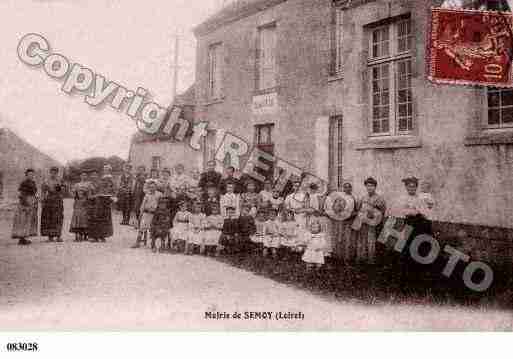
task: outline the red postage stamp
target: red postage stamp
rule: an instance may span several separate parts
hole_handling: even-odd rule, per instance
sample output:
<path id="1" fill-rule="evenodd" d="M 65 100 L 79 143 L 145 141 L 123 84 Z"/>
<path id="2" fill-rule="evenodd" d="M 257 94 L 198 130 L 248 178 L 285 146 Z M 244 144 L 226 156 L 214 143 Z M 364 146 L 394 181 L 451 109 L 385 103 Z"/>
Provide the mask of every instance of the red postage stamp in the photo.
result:
<path id="1" fill-rule="evenodd" d="M 428 78 L 431 82 L 467 85 L 481 85 L 501 87 L 513 87 L 513 77 L 511 64 L 513 48 L 513 17 L 511 13 L 455 9 L 448 9 L 432 8 L 431 30 L 428 35 L 428 52 L 429 56 L 428 69 Z"/>

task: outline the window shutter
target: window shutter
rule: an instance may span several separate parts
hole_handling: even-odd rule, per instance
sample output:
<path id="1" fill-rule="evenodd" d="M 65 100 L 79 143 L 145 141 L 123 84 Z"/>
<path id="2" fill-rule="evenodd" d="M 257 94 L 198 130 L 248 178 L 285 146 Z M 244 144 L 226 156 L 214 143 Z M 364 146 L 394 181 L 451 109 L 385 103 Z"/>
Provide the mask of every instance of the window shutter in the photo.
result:
<path id="1" fill-rule="evenodd" d="M 424 57 L 424 62 L 419 58 L 417 48 L 417 38 L 426 39 L 428 38 L 426 33 L 422 33 L 429 30 L 425 29 L 421 29 L 418 25 L 416 21 L 412 18 L 410 19 L 411 25 L 411 49 L 412 75 L 412 79 L 418 78 L 424 71 L 424 66 L 426 66 L 425 62 L 429 61 L 427 52 Z"/>

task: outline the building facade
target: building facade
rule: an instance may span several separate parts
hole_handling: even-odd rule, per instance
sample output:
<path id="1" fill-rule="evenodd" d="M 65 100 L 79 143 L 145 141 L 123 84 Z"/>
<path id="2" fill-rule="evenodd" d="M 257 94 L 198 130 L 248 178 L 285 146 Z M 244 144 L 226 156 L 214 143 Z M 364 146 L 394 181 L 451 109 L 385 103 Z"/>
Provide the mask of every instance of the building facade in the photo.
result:
<path id="1" fill-rule="evenodd" d="M 429 184 L 437 202 L 435 218 L 436 228 L 447 236 L 454 236 L 461 231 L 474 240 L 472 252 L 498 247 L 498 253 L 513 240 L 513 91 L 509 89 L 436 85 L 426 79 L 426 39 L 432 6 L 439 6 L 442 1 L 410 0 L 363 0 L 343 1 L 321 0 L 247 0 L 233 3 L 194 29 L 198 41 L 196 77 L 196 120 L 207 121 L 210 128 L 226 130 L 307 171 L 329 180 L 332 188 L 339 188 L 344 180 L 352 181 L 357 194 L 364 194 L 363 180 L 371 175 L 379 181 L 379 190 L 391 205 L 404 190 L 401 178 L 414 175 Z M 221 136 L 214 131 L 207 136 L 204 158 L 212 158 Z"/>

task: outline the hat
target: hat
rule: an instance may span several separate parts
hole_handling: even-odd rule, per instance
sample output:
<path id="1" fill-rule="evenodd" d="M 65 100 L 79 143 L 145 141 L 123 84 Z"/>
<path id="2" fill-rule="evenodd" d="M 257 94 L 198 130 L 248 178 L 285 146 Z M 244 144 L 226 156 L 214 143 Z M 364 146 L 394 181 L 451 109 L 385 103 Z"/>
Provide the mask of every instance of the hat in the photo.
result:
<path id="1" fill-rule="evenodd" d="M 50 166 L 50 172 L 58 172 L 59 170 L 60 169 L 56 166 L 52 166 L 51 168 Z"/>
<path id="2" fill-rule="evenodd" d="M 370 177 L 368 178 L 364 181 L 364 185 L 370 184 L 376 186 L 377 186 L 378 183 L 377 183 L 376 179 L 372 178 L 374 177 Z"/>
<path id="3" fill-rule="evenodd" d="M 227 212 L 229 210 L 235 210 L 235 207 L 231 206 L 230 206 L 226 207 Z"/>
<path id="4" fill-rule="evenodd" d="M 418 186 L 419 181 L 416 177 L 412 176 L 413 177 L 408 177 L 403 179 L 402 182 L 406 185 L 411 184 L 415 184 L 413 185 Z"/>

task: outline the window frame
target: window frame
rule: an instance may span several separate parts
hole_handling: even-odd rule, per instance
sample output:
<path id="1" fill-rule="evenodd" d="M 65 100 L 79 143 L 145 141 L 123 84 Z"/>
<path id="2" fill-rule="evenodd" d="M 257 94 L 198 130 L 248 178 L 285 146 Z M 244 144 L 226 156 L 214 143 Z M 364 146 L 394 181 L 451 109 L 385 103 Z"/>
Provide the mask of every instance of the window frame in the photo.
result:
<path id="1" fill-rule="evenodd" d="M 330 25 L 330 48 L 331 54 L 330 63 L 329 76 L 336 78 L 342 78 L 344 73 L 343 45 L 344 43 L 344 22 L 343 20 L 345 9 L 339 6 L 333 5 L 332 11 L 331 15 L 332 17 Z"/>
<path id="2" fill-rule="evenodd" d="M 265 124 L 260 124 L 254 125 L 255 133 L 255 135 L 254 142 L 256 146 L 265 146 L 274 145 L 273 136 L 274 128 L 274 124 L 272 123 L 267 123 Z M 268 139 L 269 137 L 269 142 L 260 142 L 262 132 L 260 131 L 265 128 L 269 129 L 269 134 Z"/>
<path id="3" fill-rule="evenodd" d="M 278 87 L 278 63 L 277 59 L 278 41 L 278 32 L 277 34 L 278 27 L 276 21 L 271 22 L 257 27 L 256 53 L 255 80 L 255 89 L 256 93 L 263 93 L 270 92 L 274 90 Z M 272 29 L 274 38 L 273 59 L 273 65 L 274 73 L 272 86 L 263 86 L 264 70 L 263 66 L 262 47 L 263 39 L 262 34 L 266 31 L 268 31 Z"/>
<path id="4" fill-rule="evenodd" d="M 151 159 L 151 170 L 158 170 L 160 171 L 162 163 L 162 157 L 160 156 L 152 156 Z M 155 160 L 157 160 L 157 166 L 155 166 Z"/>
<path id="5" fill-rule="evenodd" d="M 486 130 L 498 130 L 513 131 L 513 121 L 507 124 L 503 124 L 502 117 L 501 115 L 498 125 L 490 125 L 489 121 L 491 116 L 489 116 L 490 110 L 489 95 L 492 88 L 500 94 L 504 91 L 508 90 L 513 92 L 513 88 L 494 88 L 490 86 L 486 86 L 484 93 L 485 97 L 484 115 L 483 128 L 486 132 Z M 502 103 L 497 107 L 493 106 L 491 107 L 500 111 L 504 107 L 509 108 L 513 116 L 513 105 L 502 106 Z M 502 97 L 503 96 L 499 96 L 499 101 L 502 102 Z"/>
<path id="6" fill-rule="evenodd" d="M 367 46 L 368 55 L 366 61 L 366 66 L 369 74 L 368 79 L 369 92 L 368 137 L 387 137 L 411 135 L 416 133 L 417 129 L 414 101 L 414 89 L 412 84 L 414 63 L 415 59 L 414 50 L 415 45 L 414 40 L 413 21 L 409 14 L 400 18 L 390 19 L 383 24 L 368 27 Z M 374 132 L 374 111 L 375 109 L 373 79 L 374 68 L 385 66 L 383 65 L 388 65 L 388 77 L 379 77 L 379 79 L 388 79 L 388 131 Z M 408 124 L 406 129 L 399 129 L 401 119 L 399 116 L 399 70 L 401 62 L 410 62 L 407 66 L 407 82 L 409 78 L 409 96 L 407 96 L 408 101 L 400 103 L 406 106 L 407 114 L 406 119 L 407 123 L 411 123 L 411 128 Z M 374 32 L 387 28 L 388 30 L 388 56 L 383 56 L 382 52 L 374 56 L 373 49 L 375 44 L 374 39 Z M 400 25 L 404 23 L 410 23 L 409 27 L 410 33 L 401 38 L 407 37 L 410 48 L 406 51 L 399 52 L 399 42 L 400 38 L 399 33 Z M 381 126 L 385 118 L 382 118 L 380 122 Z"/>
<path id="7" fill-rule="evenodd" d="M 332 185 L 336 185 L 337 189 L 341 189 L 344 181 L 343 174 L 343 115 L 334 115 L 329 117 L 329 144 L 328 146 L 329 166 L 328 170 L 329 174 L 329 180 Z"/>
<path id="8" fill-rule="evenodd" d="M 223 85 L 224 53 L 224 49 L 223 42 L 214 42 L 208 45 L 207 52 L 207 97 L 209 101 L 217 101 L 223 99 Z M 216 89 L 215 83 L 218 79 L 218 92 L 220 93 L 215 93 Z M 219 59 L 221 61 L 216 62 L 215 59 Z M 216 67 L 212 68 L 214 63 Z"/>

